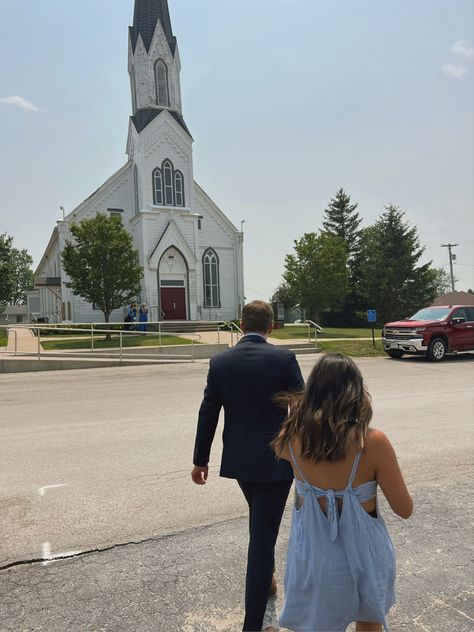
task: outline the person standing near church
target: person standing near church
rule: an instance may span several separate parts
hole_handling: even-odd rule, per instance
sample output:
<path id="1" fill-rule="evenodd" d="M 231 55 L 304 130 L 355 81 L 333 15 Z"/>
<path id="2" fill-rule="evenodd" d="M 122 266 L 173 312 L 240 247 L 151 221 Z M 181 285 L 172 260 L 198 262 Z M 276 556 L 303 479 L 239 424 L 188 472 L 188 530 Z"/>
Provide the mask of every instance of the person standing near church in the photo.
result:
<path id="1" fill-rule="evenodd" d="M 273 314 L 270 304 L 260 301 L 255 301 L 243 307 L 242 318 L 243 337 L 235 347 L 211 360 L 205 391 L 199 414 L 191 476 L 194 483 L 203 485 L 207 482 L 209 458 L 221 408 L 225 411 L 223 438 L 223 449 L 220 473 L 222 477 L 236 479 L 249 505 L 249 537 L 245 598 L 245 618 L 243 628 L 245 632 L 261 630 L 269 594 L 276 593 L 276 581 L 274 575 L 274 553 L 281 520 L 292 481 L 292 470 L 287 462 L 277 460 L 270 446 L 285 418 L 287 412 L 273 401 L 277 393 L 300 390 L 305 385 L 294 353 L 267 343 L 266 337 L 272 332 Z"/>
<path id="2" fill-rule="evenodd" d="M 141 304 L 140 308 L 139 309 L 139 331 L 143 333 L 147 332 L 148 312 L 148 308 L 145 304 Z"/>

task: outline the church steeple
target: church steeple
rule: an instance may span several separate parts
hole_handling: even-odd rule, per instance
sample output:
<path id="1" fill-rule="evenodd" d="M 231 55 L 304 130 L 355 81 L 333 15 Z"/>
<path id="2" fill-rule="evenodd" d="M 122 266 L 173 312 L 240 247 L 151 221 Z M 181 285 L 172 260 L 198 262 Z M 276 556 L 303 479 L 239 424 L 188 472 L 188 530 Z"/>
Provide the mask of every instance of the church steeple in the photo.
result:
<path id="1" fill-rule="evenodd" d="M 163 110 L 168 110 L 183 129 L 190 135 L 182 116 L 180 77 L 181 66 L 177 41 L 173 33 L 167 0 L 135 0 L 135 5 L 133 25 L 129 29 L 129 55 L 128 68 L 130 76 L 132 100 L 132 120 L 139 133 Z"/>
<path id="2" fill-rule="evenodd" d="M 160 21 L 171 51 L 174 56 L 176 48 L 176 38 L 173 34 L 167 0 L 135 0 L 135 5 L 133 26 L 130 29 L 130 35 L 133 51 L 135 51 L 139 35 L 141 35 L 144 44 L 147 51 L 149 51 L 158 21 Z"/>

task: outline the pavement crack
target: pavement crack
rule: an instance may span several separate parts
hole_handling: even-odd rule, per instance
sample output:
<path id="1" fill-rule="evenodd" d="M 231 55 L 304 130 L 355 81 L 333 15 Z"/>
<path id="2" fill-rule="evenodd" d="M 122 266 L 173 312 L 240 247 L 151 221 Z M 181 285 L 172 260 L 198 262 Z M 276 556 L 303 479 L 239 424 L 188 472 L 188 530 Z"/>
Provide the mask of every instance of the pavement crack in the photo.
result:
<path id="1" fill-rule="evenodd" d="M 0 572 L 23 566 L 42 564 L 50 564 L 61 561 L 84 557 L 91 554 L 108 552 L 117 549 L 144 544 L 162 542 L 180 536 L 188 534 L 204 529 L 210 529 L 214 527 L 229 524 L 244 519 L 249 519 L 243 514 L 238 516 L 201 525 L 196 526 L 189 529 L 185 529 L 174 532 L 152 537 L 145 538 L 138 540 L 131 540 L 102 547 L 98 547 L 72 553 L 67 553 L 63 555 L 59 554 L 51 558 L 33 558 L 11 562 L 0 566 Z"/>

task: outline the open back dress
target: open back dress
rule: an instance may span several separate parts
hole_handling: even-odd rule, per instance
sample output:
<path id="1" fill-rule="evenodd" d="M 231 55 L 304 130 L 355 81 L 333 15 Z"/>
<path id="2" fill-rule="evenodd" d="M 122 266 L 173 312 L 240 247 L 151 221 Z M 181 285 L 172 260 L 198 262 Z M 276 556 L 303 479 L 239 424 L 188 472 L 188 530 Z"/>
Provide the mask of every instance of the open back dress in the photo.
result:
<path id="1" fill-rule="evenodd" d="M 396 570 L 394 549 L 377 505 L 376 517 L 368 513 L 361 504 L 376 498 L 378 483 L 374 480 L 353 488 L 353 483 L 361 457 L 361 451 L 356 455 L 348 483 L 344 491 L 324 490 L 309 484 L 298 464 L 290 443 L 289 447 L 295 471 L 296 500 L 293 510 L 284 584 L 285 590 L 285 600 L 279 620 L 279 625 L 295 632 L 344 632 L 353 621 L 377 621 L 382 623 L 386 632 L 388 628 L 385 617 L 395 601 L 394 589 Z M 319 498 L 326 498 L 326 512 L 320 506 Z M 342 508 L 339 512 L 338 504 L 342 499 Z"/>

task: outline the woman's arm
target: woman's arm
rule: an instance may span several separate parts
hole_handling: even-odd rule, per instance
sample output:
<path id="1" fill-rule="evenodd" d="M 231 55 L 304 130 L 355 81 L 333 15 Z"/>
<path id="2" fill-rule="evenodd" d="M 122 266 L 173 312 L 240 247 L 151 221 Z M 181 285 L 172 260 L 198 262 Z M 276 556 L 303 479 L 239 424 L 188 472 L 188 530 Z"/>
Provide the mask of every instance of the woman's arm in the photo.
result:
<path id="1" fill-rule="evenodd" d="M 413 509 L 413 501 L 403 478 L 394 449 L 387 436 L 382 432 L 378 430 L 373 430 L 371 434 L 371 441 L 376 473 L 376 479 L 392 510 L 401 517 L 407 519 L 412 515 Z"/>

